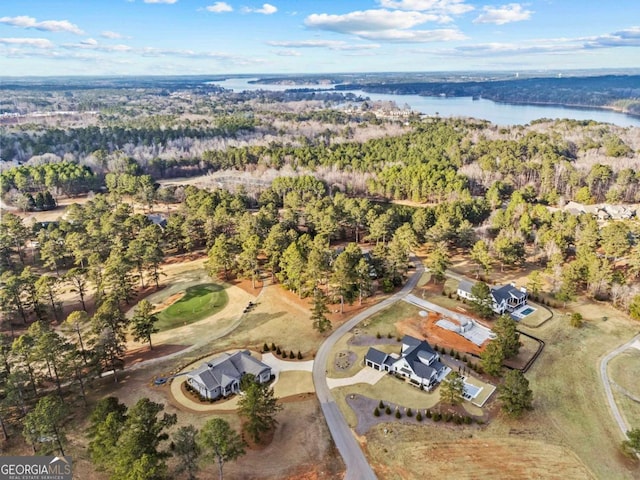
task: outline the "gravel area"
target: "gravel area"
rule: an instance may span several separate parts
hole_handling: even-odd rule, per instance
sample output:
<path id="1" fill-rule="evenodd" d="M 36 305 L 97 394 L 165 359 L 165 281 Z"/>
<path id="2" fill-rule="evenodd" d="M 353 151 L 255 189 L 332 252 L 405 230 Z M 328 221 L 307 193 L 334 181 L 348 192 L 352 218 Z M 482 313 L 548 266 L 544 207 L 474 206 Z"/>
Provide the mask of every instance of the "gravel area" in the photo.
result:
<path id="1" fill-rule="evenodd" d="M 426 418 L 426 409 L 420 409 L 423 418 L 422 422 L 418 422 L 415 417 L 418 411 L 413 409 L 413 417 L 406 416 L 406 408 L 389 402 L 385 402 L 385 407 L 389 405 L 392 413 L 388 415 L 382 409 L 380 417 L 373 416 L 374 409 L 379 405 L 380 399 L 373 399 L 357 394 L 349 394 L 346 398 L 347 404 L 352 408 L 356 415 L 358 422 L 354 430 L 359 435 L 364 435 L 374 426 L 383 423 L 399 423 L 415 425 L 418 424 L 434 424 L 432 420 Z M 395 416 L 396 407 L 399 407 L 403 416 L 398 420 Z"/>

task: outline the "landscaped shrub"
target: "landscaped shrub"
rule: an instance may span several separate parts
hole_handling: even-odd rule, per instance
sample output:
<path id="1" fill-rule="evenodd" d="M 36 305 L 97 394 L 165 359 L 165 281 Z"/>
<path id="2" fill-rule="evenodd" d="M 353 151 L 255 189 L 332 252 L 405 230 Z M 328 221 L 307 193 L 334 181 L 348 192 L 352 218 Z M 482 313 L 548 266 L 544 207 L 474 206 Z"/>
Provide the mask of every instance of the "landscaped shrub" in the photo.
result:
<path id="1" fill-rule="evenodd" d="M 396 341 L 399 342 L 401 341 L 401 337 L 400 336 L 396 336 Z"/>
<path id="2" fill-rule="evenodd" d="M 265 342 L 263 346 L 263 352 L 269 352 L 269 347 L 266 342 Z"/>
<path id="3" fill-rule="evenodd" d="M 271 351 L 276 351 L 276 347 L 275 343 L 272 343 L 271 346 Z"/>
<path id="4" fill-rule="evenodd" d="M 380 409 L 384 409 L 385 407 L 384 403 L 381 399 L 378 406 Z"/>
<path id="5" fill-rule="evenodd" d="M 435 422 L 439 422 L 440 421 L 442 417 L 440 413 L 438 412 L 434 412 L 432 416 L 432 420 Z"/>
<path id="6" fill-rule="evenodd" d="M 296 358 L 295 357 L 295 356 L 292 350 L 291 350 L 289 354 L 289 358 L 292 359 Z"/>
<path id="7" fill-rule="evenodd" d="M 287 358 L 287 352 L 284 350 L 282 350 L 281 354 L 282 358 Z"/>
<path id="8" fill-rule="evenodd" d="M 434 347 L 433 346 L 435 352 L 440 352 L 440 348 L 438 344 L 435 344 Z"/>
<path id="9" fill-rule="evenodd" d="M 454 419 L 455 424 L 458 425 L 462 424 L 463 420 L 463 418 L 457 415 L 455 415 L 453 421 Z"/>
<path id="10" fill-rule="evenodd" d="M 444 289 L 442 291 L 442 296 L 446 296 L 447 295 Z"/>
<path id="11" fill-rule="evenodd" d="M 389 415 L 391 414 L 391 410 L 389 406 L 386 406 L 385 411 L 386 414 Z"/>
<path id="12" fill-rule="evenodd" d="M 399 409 L 396 409 L 395 416 L 398 420 L 399 419 L 403 416 L 402 415 Z"/>
<path id="13" fill-rule="evenodd" d="M 451 348 L 449 352 L 449 354 L 452 358 L 455 354 L 455 352 L 453 348 Z"/>
<path id="14" fill-rule="evenodd" d="M 472 423 L 472 418 L 468 415 L 467 414 L 464 418 L 464 423 L 468 425 Z"/>
<path id="15" fill-rule="evenodd" d="M 456 351 L 455 354 L 455 359 L 460 360 L 460 357 L 459 352 Z"/>
<path id="16" fill-rule="evenodd" d="M 303 357 L 300 351 L 298 351 L 297 355 L 297 359 L 300 360 L 304 359 L 303 358 Z"/>
<path id="17" fill-rule="evenodd" d="M 379 417 L 380 416 L 380 412 L 377 406 L 376 408 L 375 408 L 373 413 L 375 417 Z"/>
<path id="18" fill-rule="evenodd" d="M 412 409 L 410 408 L 408 408 L 406 412 L 406 414 L 408 417 L 412 417 L 413 415 Z"/>
<path id="19" fill-rule="evenodd" d="M 379 331 L 376 333 L 376 338 L 379 339 L 381 338 L 381 335 Z"/>
<path id="20" fill-rule="evenodd" d="M 387 336 L 388 339 L 391 339 L 392 338 L 392 334 L 390 333 L 388 333 Z"/>
<path id="21" fill-rule="evenodd" d="M 452 292 L 449 292 L 448 294 L 448 298 L 451 299 L 452 299 L 453 295 Z"/>
<path id="22" fill-rule="evenodd" d="M 444 422 L 450 422 L 452 420 L 452 416 L 451 413 L 447 412 L 443 415 Z"/>
<path id="23" fill-rule="evenodd" d="M 423 419 L 422 415 L 420 411 L 418 411 L 416 415 L 416 420 L 419 422 L 421 422 Z"/>
<path id="24" fill-rule="evenodd" d="M 432 419 L 432 413 L 430 409 L 427 409 L 425 414 L 426 418 L 430 419 L 431 417 Z"/>
<path id="25" fill-rule="evenodd" d="M 465 355 L 463 355 L 462 360 L 464 362 L 467 364 L 469 363 L 468 360 L 467 356 Z"/>
<path id="26" fill-rule="evenodd" d="M 276 352 L 279 356 L 282 352 L 279 345 L 278 347 L 277 345 Z"/>

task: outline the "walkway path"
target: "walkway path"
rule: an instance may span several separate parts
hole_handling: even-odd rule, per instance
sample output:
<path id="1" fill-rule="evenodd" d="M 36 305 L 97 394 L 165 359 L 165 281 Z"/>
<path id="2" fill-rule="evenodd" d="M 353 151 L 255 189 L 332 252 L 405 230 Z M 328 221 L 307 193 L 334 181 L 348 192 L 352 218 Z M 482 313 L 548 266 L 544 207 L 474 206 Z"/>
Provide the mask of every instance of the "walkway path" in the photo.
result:
<path id="1" fill-rule="evenodd" d="M 330 352 L 337 341 L 360 322 L 374 314 L 384 309 L 408 295 L 416 286 L 424 271 L 423 264 L 416 258 L 411 259 L 416 266 L 416 271 L 400 291 L 383 301 L 365 310 L 342 325 L 331 334 L 320 347 L 316 356 L 313 371 L 313 379 L 317 396 L 335 444 L 345 463 L 347 469 L 345 480 L 372 480 L 376 477 L 358 443 L 336 403 L 330 391 L 326 375 L 326 366 Z"/>
<path id="2" fill-rule="evenodd" d="M 614 350 L 603 358 L 600 363 L 600 374 L 609 406 L 613 416 L 617 423 L 623 435 L 624 439 L 628 440 L 627 432 L 629 428 L 615 401 L 611 387 L 611 382 L 608 376 L 608 362 L 616 356 L 630 348 L 637 348 L 637 342 L 640 342 L 640 335 L 637 335 L 628 342 Z M 636 455 L 640 458 L 640 453 Z"/>

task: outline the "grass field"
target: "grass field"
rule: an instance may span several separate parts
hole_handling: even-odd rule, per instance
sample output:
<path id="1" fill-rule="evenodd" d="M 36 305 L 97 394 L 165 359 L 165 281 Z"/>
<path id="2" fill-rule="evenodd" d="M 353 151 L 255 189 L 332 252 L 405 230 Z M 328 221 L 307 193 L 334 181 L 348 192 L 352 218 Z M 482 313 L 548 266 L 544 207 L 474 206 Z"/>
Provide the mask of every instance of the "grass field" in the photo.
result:
<path id="1" fill-rule="evenodd" d="M 182 298 L 159 313 L 157 327 L 162 331 L 189 324 L 203 319 L 216 313 L 224 308 L 228 302 L 228 298 L 227 294 L 222 286 L 217 284 L 202 284 L 185 289 L 185 294 Z"/>
<path id="2" fill-rule="evenodd" d="M 408 303 L 402 302 L 397 302 L 366 320 L 361 323 L 358 328 L 362 331 L 370 335 L 375 335 L 379 332 L 385 338 L 389 333 L 394 337 L 398 334 L 395 323 L 406 318 L 417 315 L 421 309 Z"/>
<path id="3" fill-rule="evenodd" d="M 640 428 L 640 403 L 633 399 L 640 399 L 640 383 L 638 379 L 638 372 L 640 372 L 640 350 L 631 348 L 609 361 L 609 369 L 610 379 L 615 383 L 612 388 L 616 402 L 631 429 L 636 428 Z M 615 384 L 627 391 L 625 392 L 620 390 Z M 633 398 L 629 397 L 629 393 Z"/>
<path id="4" fill-rule="evenodd" d="M 635 396 L 640 398 L 640 382 L 638 376 L 640 369 L 640 349 L 630 348 L 614 358 L 609 363 L 609 371 L 611 379 L 619 385 L 627 390 Z"/>

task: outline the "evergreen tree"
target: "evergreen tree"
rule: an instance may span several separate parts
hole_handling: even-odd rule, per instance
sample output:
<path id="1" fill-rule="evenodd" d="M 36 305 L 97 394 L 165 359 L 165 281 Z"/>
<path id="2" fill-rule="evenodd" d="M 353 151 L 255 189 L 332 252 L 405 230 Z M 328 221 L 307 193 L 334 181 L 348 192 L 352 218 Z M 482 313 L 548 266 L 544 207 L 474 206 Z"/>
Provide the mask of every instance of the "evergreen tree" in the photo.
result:
<path id="1" fill-rule="evenodd" d="M 151 350 L 153 349 L 151 338 L 152 334 L 159 332 L 157 325 L 158 317 L 153 313 L 155 306 L 145 299 L 141 300 L 134 310 L 131 320 L 132 333 L 135 341 L 142 341 L 144 344 L 148 342 Z"/>
<path id="2" fill-rule="evenodd" d="M 499 376 L 502 369 L 502 363 L 504 360 L 504 353 L 499 342 L 495 340 L 491 340 L 487 345 L 481 355 L 481 365 L 484 371 L 490 375 Z"/>
<path id="3" fill-rule="evenodd" d="M 498 397 L 502 402 L 502 410 L 511 416 L 518 417 L 526 410 L 532 409 L 532 392 L 529 388 L 529 382 L 520 370 L 509 370 L 505 376 L 504 383 L 498 387 Z"/>
<path id="4" fill-rule="evenodd" d="M 485 282 L 476 282 L 471 289 L 471 295 L 474 297 L 471 301 L 471 307 L 475 313 L 484 318 L 488 318 L 493 316 L 493 298 L 491 294 L 490 288 Z"/>
<path id="5" fill-rule="evenodd" d="M 449 256 L 446 244 L 445 242 L 440 242 L 433 246 L 432 247 L 428 258 L 427 265 L 435 283 L 442 282 L 446 279 L 445 273 L 450 264 Z"/>
<path id="6" fill-rule="evenodd" d="M 60 398 L 49 395 L 40 399 L 33 410 L 27 414 L 23 422 L 23 434 L 26 440 L 33 445 L 34 451 L 44 455 L 48 454 L 57 448 L 61 455 L 65 456 L 64 445 L 66 438 L 63 425 L 68 412 L 67 406 Z"/>
<path id="7" fill-rule="evenodd" d="M 325 315 L 330 312 L 327 306 L 328 299 L 321 289 L 317 288 L 314 291 L 313 305 L 311 312 L 311 320 L 315 329 L 322 333 L 331 328 L 331 322 Z"/>
<path id="8" fill-rule="evenodd" d="M 239 457 L 245 454 L 245 443 L 237 432 L 230 427 L 229 423 L 220 418 L 212 418 L 205 423 L 198 435 L 197 440 L 205 458 L 209 458 L 217 463 L 218 469 L 219 480 L 223 480 L 223 467 L 226 462 L 235 460 Z"/>
<path id="9" fill-rule="evenodd" d="M 492 330 L 496 335 L 495 341 L 499 343 L 505 359 L 508 359 L 517 356 L 520 348 L 519 334 L 517 330 L 516 322 L 507 313 L 498 318 Z"/>
<path id="10" fill-rule="evenodd" d="M 261 438 L 262 434 L 274 428 L 277 423 L 275 415 L 283 408 L 278 402 L 274 395 L 273 389 L 267 385 L 256 382 L 254 377 L 250 375 L 245 375 L 243 382 L 246 386 L 243 390 L 243 394 L 238 402 L 238 414 L 245 419 L 244 427 L 247 432 L 255 442 L 259 442 Z"/>
<path id="11" fill-rule="evenodd" d="M 463 399 L 464 383 L 462 378 L 459 373 L 452 371 L 442 382 L 440 386 L 440 400 L 451 405 L 457 405 L 461 403 Z"/>
<path id="12" fill-rule="evenodd" d="M 134 406 L 129 409 L 120 435 L 114 449 L 113 466 L 113 480 L 127 478 L 129 474 L 136 466 L 139 461 L 146 455 L 145 463 L 150 471 L 155 472 L 154 476 L 144 477 L 149 479 L 156 478 L 161 478 L 166 475 L 166 458 L 170 456 L 170 452 L 160 449 L 160 444 L 170 438 L 165 431 L 177 422 L 177 415 L 164 413 L 161 417 L 157 416 L 165 409 L 163 405 L 151 401 L 147 398 L 141 398 Z"/>
<path id="13" fill-rule="evenodd" d="M 172 442 L 174 446 L 174 452 L 179 460 L 176 472 L 178 474 L 186 473 L 188 480 L 196 480 L 196 474 L 199 470 L 198 461 L 203 450 L 197 440 L 199 433 L 197 429 L 192 425 L 186 426 L 182 426 L 172 435 Z"/>

